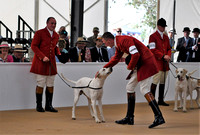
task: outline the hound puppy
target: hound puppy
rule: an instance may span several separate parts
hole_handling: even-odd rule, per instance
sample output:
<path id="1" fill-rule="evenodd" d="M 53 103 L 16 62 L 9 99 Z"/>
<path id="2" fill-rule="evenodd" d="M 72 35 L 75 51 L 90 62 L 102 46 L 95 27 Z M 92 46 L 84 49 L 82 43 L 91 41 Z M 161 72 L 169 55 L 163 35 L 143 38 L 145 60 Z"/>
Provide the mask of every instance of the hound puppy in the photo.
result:
<path id="1" fill-rule="evenodd" d="M 183 112 L 184 112 L 188 111 L 186 109 L 186 101 L 188 86 L 187 82 L 188 83 L 186 76 L 187 72 L 187 70 L 182 68 L 177 68 L 176 70 L 177 80 L 176 78 L 175 89 L 175 98 L 174 111 L 178 111 L 177 105 L 178 99 L 178 94 L 180 98 L 180 104 L 179 108 L 182 108 L 183 106 Z M 183 98 L 182 96 L 183 93 Z"/>
<path id="2" fill-rule="evenodd" d="M 95 121 L 96 123 L 105 122 L 104 116 L 103 113 L 102 104 L 103 88 L 104 82 L 108 75 L 112 72 L 112 68 L 101 68 L 97 73 L 95 78 L 91 78 L 85 77 L 81 78 L 77 81 L 73 81 L 66 78 L 61 74 L 64 79 L 68 82 L 75 84 L 74 93 L 74 102 L 72 110 L 72 119 L 74 120 L 76 119 L 75 114 L 75 108 L 81 94 L 83 94 L 87 97 L 88 101 L 88 106 L 90 110 L 91 115 L 95 118 Z M 101 119 L 100 121 L 97 115 L 96 106 L 96 101 L 98 101 L 98 105 L 100 113 Z M 83 86 L 86 86 L 84 89 Z"/>

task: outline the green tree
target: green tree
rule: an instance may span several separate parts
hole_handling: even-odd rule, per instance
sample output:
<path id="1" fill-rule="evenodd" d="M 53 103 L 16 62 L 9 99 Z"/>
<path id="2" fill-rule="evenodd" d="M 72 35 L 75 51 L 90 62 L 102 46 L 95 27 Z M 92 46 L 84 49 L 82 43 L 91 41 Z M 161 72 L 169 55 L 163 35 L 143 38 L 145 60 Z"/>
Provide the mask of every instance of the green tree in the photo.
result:
<path id="1" fill-rule="evenodd" d="M 156 28 L 156 24 L 157 20 L 156 21 L 157 11 L 157 0 L 128 0 L 128 4 L 131 5 L 133 5 L 135 9 L 144 8 L 146 11 L 146 13 L 143 18 L 142 24 L 146 25 L 154 29 Z"/>

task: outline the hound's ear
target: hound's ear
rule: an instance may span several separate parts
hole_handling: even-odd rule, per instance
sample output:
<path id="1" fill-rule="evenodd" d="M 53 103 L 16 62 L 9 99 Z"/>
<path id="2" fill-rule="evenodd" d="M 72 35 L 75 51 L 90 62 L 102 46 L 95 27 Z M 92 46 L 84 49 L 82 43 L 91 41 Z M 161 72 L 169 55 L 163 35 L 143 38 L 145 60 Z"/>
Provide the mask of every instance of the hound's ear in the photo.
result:
<path id="1" fill-rule="evenodd" d="M 95 74 L 95 78 L 100 78 L 100 76 L 99 71 Z"/>
<path id="2" fill-rule="evenodd" d="M 185 69 L 183 69 L 184 73 L 186 74 L 188 71 Z"/>
<path id="3" fill-rule="evenodd" d="M 175 73 L 176 71 L 176 75 L 178 73 L 178 69 L 176 69 Z"/>

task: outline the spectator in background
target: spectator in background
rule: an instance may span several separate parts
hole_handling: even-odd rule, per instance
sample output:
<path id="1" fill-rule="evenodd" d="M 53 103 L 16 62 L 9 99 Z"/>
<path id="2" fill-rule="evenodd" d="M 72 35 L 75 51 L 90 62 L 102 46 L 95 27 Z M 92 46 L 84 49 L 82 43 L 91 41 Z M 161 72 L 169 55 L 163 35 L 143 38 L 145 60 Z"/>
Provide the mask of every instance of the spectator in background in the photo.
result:
<path id="1" fill-rule="evenodd" d="M 108 62 L 109 61 L 108 56 L 107 50 L 101 46 L 103 45 L 102 38 L 101 36 L 98 36 L 96 40 L 96 46 L 90 49 L 91 54 L 92 62 Z"/>
<path id="2" fill-rule="evenodd" d="M 174 61 L 174 57 L 175 49 L 174 48 L 175 42 L 173 38 L 174 35 L 176 35 L 176 30 L 174 29 L 173 31 L 173 28 L 169 30 L 171 31 L 168 32 L 169 39 L 171 50 L 171 61 L 173 62 Z"/>
<path id="3" fill-rule="evenodd" d="M 67 50 L 65 49 L 66 45 L 66 41 L 63 39 L 59 39 L 58 43 L 58 47 L 61 54 L 62 55 L 57 55 L 56 58 L 56 62 L 60 62 L 65 63 L 69 61 L 69 55 Z"/>
<path id="4" fill-rule="evenodd" d="M 115 34 L 119 36 L 120 35 L 122 35 L 122 29 L 121 28 L 117 28 L 116 31 L 117 33 Z"/>
<path id="5" fill-rule="evenodd" d="M 24 57 L 24 53 L 27 51 L 22 49 L 24 48 L 19 44 L 16 44 L 14 48 L 14 51 L 12 57 L 13 57 L 13 61 L 16 62 L 29 62 L 29 60 L 28 60 Z"/>
<path id="6" fill-rule="evenodd" d="M 86 48 L 87 41 L 82 37 L 78 37 L 77 41 L 75 45 L 75 47 L 70 48 L 69 51 L 69 57 L 71 62 L 88 62 L 88 60 L 86 60 L 86 56 L 88 48 Z"/>
<path id="7" fill-rule="evenodd" d="M 64 39 L 66 43 L 65 48 L 68 52 L 69 48 L 69 45 L 68 32 L 65 30 L 61 30 L 63 31 L 59 32 L 59 37 L 60 39 Z"/>
<path id="8" fill-rule="evenodd" d="M 8 54 L 10 48 L 7 42 L 3 41 L 0 46 L 0 62 L 13 62 L 13 60 L 12 56 Z"/>
<path id="9" fill-rule="evenodd" d="M 189 27 L 185 27 L 183 30 L 184 34 L 184 37 L 178 39 L 176 50 L 179 51 L 178 58 L 177 57 L 177 62 L 187 62 L 189 57 L 189 48 L 192 47 L 193 43 L 193 41 L 191 37 L 189 37 L 190 33 L 190 29 Z"/>
<path id="10" fill-rule="evenodd" d="M 169 62 L 171 58 L 171 48 L 169 43 L 169 39 L 167 35 L 165 34 L 164 33 L 166 25 L 166 20 L 162 18 L 160 18 L 157 22 L 157 31 L 154 33 L 150 35 L 149 41 L 149 45 L 150 49 L 154 55 L 156 60 L 157 65 L 159 70 L 159 72 L 153 76 L 153 81 L 151 85 L 151 93 L 155 96 L 157 84 L 159 83 L 159 90 L 158 105 L 168 106 L 170 105 L 164 102 L 164 97 L 165 81 L 167 77 L 169 69 Z"/>
<path id="11" fill-rule="evenodd" d="M 87 40 L 91 43 L 87 44 L 87 47 L 91 48 L 89 47 L 95 47 L 96 43 L 96 40 L 98 36 L 99 32 L 99 28 L 98 27 L 94 27 L 93 30 L 93 36 L 92 36 L 87 39 Z"/>
<path id="12" fill-rule="evenodd" d="M 200 29 L 198 28 L 194 28 L 192 32 L 194 37 L 193 39 L 193 43 L 191 47 L 188 47 L 189 51 L 188 63 L 189 62 L 200 62 L 200 37 L 199 39 Z"/>
<path id="13" fill-rule="evenodd" d="M 52 105 L 53 96 L 54 88 L 54 82 L 57 71 L 56 65 L 55 54 L 60 55 L 61 55 L 58 47 L 56 46 L 59 39 L 59 35 L 55 32 L 56 23 L 56 19 L 53 17 L 49 17 L 46 22 L 46 27 L 43 29 L 36 31 L 33 39 L 31 45 L 31 47 L 35 55 L 34 56 L 30 72 L 35 74 L 37 84 L 36 89 L 36 104 L 37 102 L 36 110 L 39 112 L 43 112 L 47 111 L 52 112 L 58 112 Z M 42 106 L 43 89 L 46 85 L 46 93 L 45 91 L 46 96 L 46 100 L 45 111 Z"/>

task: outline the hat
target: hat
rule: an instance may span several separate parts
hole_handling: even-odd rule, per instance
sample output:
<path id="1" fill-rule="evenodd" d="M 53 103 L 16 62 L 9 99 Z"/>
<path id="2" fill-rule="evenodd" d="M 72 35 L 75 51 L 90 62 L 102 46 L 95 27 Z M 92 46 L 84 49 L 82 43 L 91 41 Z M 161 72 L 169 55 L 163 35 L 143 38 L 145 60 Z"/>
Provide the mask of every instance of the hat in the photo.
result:
<path id="1" fill-rule="evenodd" d="M 99 28 L 98 27 L 94 27 L 93 29 L 93 33 L 94 31 L 98 31 L 99 33 Z"/>
<path id="2" fill-rule="evenodd" d="M 5 47 L 10 48 L 8 45 L 8 42 L 4 41 L 3 40 L 0 46 L 2 48 L 4 48 L 2 47 L 7 48 Z"/>
<path id="3" fill-rule="evenodd" d="M 176 29 L 172 30 L 174 29 L 172 28 L 168 31 L 171 33 L 177 34 L 176 33 Z"/>
<path id="4" fill-rule="evenodd" d="M 191 31 L 189 27 L 184 27 L 183 32 L 187 31 L 190 32 Z"/>
<path id="5" fill-rule="evenodd" d="M 168 26 L 166 24 L 166 20 L 162 18 L 161 18 L 157 21 L 157 25 L 164 27 Z"/>
<path id="6" fill-rule="evenodd" d="M 86 41 L 86 39 L 82 37 L 78 37 L 76 44 L 79 43 L 85 43 L 89 41 Z"/>
<path id="7" fill-rule="evenodd" d="M 192 33 L 196 32 L 200 33 L 200 29 L 198 28 L 194 28 L 192 32 L 194 32 Z"/>
<path id="8" fill-rule="evenodd" d="M 14 48 L 14 51 L 17 52 L 25 52 L 27 51 L 22 49 L 24 48 L 19 44 L 16 44 Z"/>

